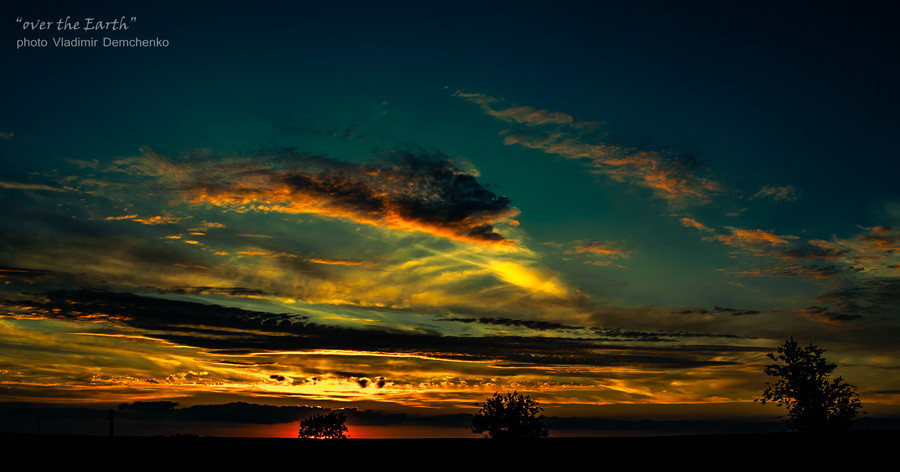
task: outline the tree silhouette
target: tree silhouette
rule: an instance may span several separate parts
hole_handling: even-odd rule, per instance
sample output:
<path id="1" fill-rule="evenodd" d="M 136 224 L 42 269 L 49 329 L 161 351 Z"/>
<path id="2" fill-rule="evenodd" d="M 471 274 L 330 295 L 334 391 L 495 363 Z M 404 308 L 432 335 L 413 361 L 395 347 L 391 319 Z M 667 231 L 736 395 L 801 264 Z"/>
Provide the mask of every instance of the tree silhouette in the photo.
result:
<path id="1" fill-rule="evenodd" d="M 345 433 L 348 429 L 345 424 L 346 416 L 342 413 L 336 411 L 332 411 L 327 414 L 317 414 L 305 419 L 300 422 L 298 438 L 311 439 L 347 439 Z"/>
<path id="2" fill-rule="evenodd" d="M 473 415 L 471 429 L 472 433 L 483 433 L 484 437 L 499 439 L 535 439 L 549 436 L 548 428 L 544 423 L 543 408 L 528 396 L 515 392 L 504 395 L 496 393 L 483 404 L 482 408 Z"/>
<path id="3" fill-rule="evenodd" d="M 767 387 L 760 398 L 754 400 L 764 404 L 769 401 L 776 402 L 777 407 L 786 406 L 788 416 L 783 421 L 789 429 L 800 432 L 830 432 L 849 431 L 853 426 L 854 420 L 862 406 L 854 385 L 846 384 L 841 377 L 828 379 L 836 368 L 837 364 L 827 362 L 821 355 L 826 351 L 811 344 L 807 347 L 799 346 L 792 338 L 777 348 L 777 353 L 766 354 L 775 363 L 765 367 L 764 373 L 777 379 L 774 384 L 767 382 Z"/>

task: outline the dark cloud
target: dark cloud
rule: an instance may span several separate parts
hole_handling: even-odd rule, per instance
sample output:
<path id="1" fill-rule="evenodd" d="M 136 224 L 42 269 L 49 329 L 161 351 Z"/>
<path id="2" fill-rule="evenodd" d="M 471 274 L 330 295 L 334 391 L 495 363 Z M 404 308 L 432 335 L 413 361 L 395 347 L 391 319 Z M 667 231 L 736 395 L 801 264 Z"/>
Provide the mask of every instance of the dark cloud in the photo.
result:
<path id="1" fill-rule="evenodd" d="M 497 195 L 483 186 L 472 176 L 459 169 L 445 155 L 435 152 L 398 150 L 390 152 L 381 161 L 365 164 L 349 163 L 289 150 L 264 150 L 252 156 L 218 157 L 213 161 L 206 156 L 190 156 L 184 159 L 174 160 L 148 150 L 143 161 L 129 161 L 131 171 L 149 174 L 170 183 L 191 202 L 233 208 L 239 211 L 266 211 L 290 213 L 310 213 L 405 231 L 417 231 L 473 243 L 511 243 L 493 229 L 495 224 L 518 214 L 507 197 Z"/>
<path id="2" fill-rule="evenodd" d="M 830 310 L 824 307 L 818 306 L 813 306 L 804 310 L 804 314 L 822 321 L 833 322 L 843 322 L 855 320 L 862 318 L 862 315 L 858 314 L 853 314 Z"/>
<path id="3" fill-rule="evenodd" d="M 806 265 L 794 265 L 787 267 L 777 267 L 770 271 L 769 275 L 784 277 L 801 277 L 814 279 L 819 278 L 830 277 L 842 273 L 856 270 L 852 267 L 845 267 L 834 265 L 828 265 L 808 264 Z"/>
<path id="4" fill-rule="evenodd" d="M 519 320 L 502 317 L 481 317 L 479 318 L 453 318 L 447 321 L 466 323 L 476 323 L 492 325 L 528 328 L 534 330 L 579 330 L 584 329 L 583 327 L 543 321 L 533 320 Z"/>
<path id="5" fill-rule="evenodd" d="M 705 333 L 676 331 L 670 332 L 652 332 L 632 330 L 625 330 L 618 328 L 610 328 L 592 327 L 592 331 L 608 337 L 623 338 L 636 341 L 674 341 L 678 338 L 707 337 L 712 338 L 746 338 L 746 336 L 741 336 L 733 334 Z"/>
<path id="6" fill-rule="evenodd" d="M 35 269 L 19 267 L 12 267 L 0 266 L 0 281 L 4 281 L 7 283 L 13 283 L 13 281 L 28 284 L 33 284 L 40 280 L 55 279 L 59 281 L 72 278 L 72 275 L 64 272 L 51 270 Z"/>
<path id="7" fill-rule="evenodd" d="M 59 273 L 55 271 L 23 268 L 0 266 L 0 276 L 8 276 L 31 277 L 38 277 L 55 276 Z"/>
<path id="8" fill-rule="evenodd" d="M 822 244 L 818 245 L 811 244 L 804 242 L 788 250 L 782 251 L 781 255 L 786 258 L 793 259 L 809 260 L 816 259 L 831 259 L 842 256 L 848 252 L 847 248 L 836 245 L 826 245 Z"/>
<path id="9" fill-rule="evenodd" d="M 56 287 L 82 287 L 88 285 L 105 288 L 114 285 L 153 287 L 165 279 L 164 275 L 187 271 L 197 271 L 213 265 L 209 254 L 193 250 L 186 244 L 173 245 L 161 243 L 160 237 L 166 234 L 156 228 L 132 223 L 124 225 L 115 222 L 59 219 L 52 222 L 36 217 L 26 226 L 0 232 L 0 250 L 7 267 L 16 270 L 0 273 L 5 277 L 29 283 L 38 277 L 54 283 Z M 197 291 L 185 286 L 184 292 Z"/>
<path id="10" fill-rule="evenodd" d="M 807 309 L 806 313 L 830 321 L 847 321 L 854 320 L 864 317 L 871 317 L 891 315 L 900 315 L 900 278 L 884 278 L 849 282 L 842 288 L 830 291 L 817 297 L 816 300 L 825 306 L 814 306 Z"/>
<path id="11" fill-rule="evenodd" d="M 446 359 L 491 361 L 506 365 L 641 365 L 675 369 L 728 363 L 715 360 L 716 353 L 759 350 L 753 347 L 692 345 L 644 348 L 616 342 L 612 339 L 581 337 L 512 336 L 460 337 L 367 327 L 354 328 L 310 323 L 306 319 L 289 314 L 278 314 L 122 293 L 82 290 L 52 292 L 34 296 L 27 311 L 33 316 L 73 320 L 88 319 L 95 321 L 102 318 L 146 331 L 147 335 L 178 344 L 202 348 L 212 353 L 231 354 L 325 349 L 387 352 L 398 354 L 425 355 Z M 638 340 L 648 340 L 647 333 L 627 333 L 608 331 L 604 333 L 621 336 L 620 341 L 631 341 L 623 335 L 640 336 Z M 350 373 L 354 377 L 370 379 L 365 374 Z M 660 337 L 682 335 L 659 333 Z"/>
<path id="12" fill-rule="evenodd" d="M 754 310 L 743 310 L 732 308 L 726 308 L 715 306 L 713 312 L 716 313 L 726 313 L 734 316 L 753 315 L 759 314 L 761 312 Z"/>
<path id="13" fill-rule="evenodd" d="M 445 320 L 464 323 L 477 323 L 481 324 L 529 329 L 539 331 L 555 330 L 581 332 L 620 341 L 661 342 L 674 342 L 681 338 L 699 337 L 722 338 L 740 338 L 741 336 L 730 334 L 698 333 L 688 332 L 653 332 L 602 327 L 590 326 L 568 325 L 559 323 L 536 320 L 521 320 L 504 317 L 454 318 Z M 752 310 L 745 310 L 723 309 L 716 307 L 715 312 L 729 312 L 736 315 L 760 313 Z M 709 310 L 687 310 L 677 313 L 681 314 L 696 313 L 709 313 Z"/>

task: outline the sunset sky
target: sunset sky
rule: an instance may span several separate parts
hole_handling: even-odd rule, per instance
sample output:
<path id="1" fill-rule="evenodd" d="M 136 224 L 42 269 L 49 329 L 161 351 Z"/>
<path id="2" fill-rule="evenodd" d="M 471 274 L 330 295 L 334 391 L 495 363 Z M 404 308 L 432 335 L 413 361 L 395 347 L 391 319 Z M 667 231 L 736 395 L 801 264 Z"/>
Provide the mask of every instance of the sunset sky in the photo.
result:
<path id="1" fill-rule="evenodd" d="M 39 416 L 44 430 L 104 434 L 104 426 L 85 426 L 89 411 L 116 408 L 128 433 L 296 436 L 296 420 L 322 408 L 353 408 L 350 436 L 468 436 L 464 417 L 493 392 L 523 391 L 539 401 L 563 434 L 631 433 L 635 421 L 684 432 L 704 422 L 756 421 L 771 426 L 782 410 L 752 402 L 765 388 L 765 355 L 789 338 L 823 347 L 843 378 L 857 386 L 868 418 L 900 417 L 900 164 L 897 147 L 900 70 L 896 11 L 873 3 L 783 7 L 777 2 L 453 2 L 299 2 L 290 8 L 262 3 L 124 6 L 12 1 L 2 10 L 4 79 L 0 131 L 0 407 L 9 421 L 0 431 L 32 431 Z M 126 19 L 127 30 L 57 30 L 56 20 Z M 103 47 L 102 38 L 166 40 L 168 47 Z M 54 39 L 98 39 L 96 47 L 55 47 Z M 20 39 L 46 40 L 46 47 L 17 46 Z M 53 22 L 49 29 L 28 29 L 37 20 Z"/>

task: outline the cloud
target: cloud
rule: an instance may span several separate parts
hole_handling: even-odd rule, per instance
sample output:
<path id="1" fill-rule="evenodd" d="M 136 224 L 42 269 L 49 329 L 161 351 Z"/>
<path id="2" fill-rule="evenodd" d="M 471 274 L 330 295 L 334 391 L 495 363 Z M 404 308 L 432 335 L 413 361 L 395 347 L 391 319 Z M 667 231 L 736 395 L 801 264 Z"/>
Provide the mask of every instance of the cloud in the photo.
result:
<path id="1" fill-rule="evenodd" d="M 132 187 L 151 188 L 157 193 L 152 202 L 172 203 L 163 212 L 138 199 L 129 203 L 122 221 L 103 219 L 114 212 L 93 205 L 84 212 L 57 205 L 41 205 L 41 214 L 21 206 L 21 218 L 37 223 L 8 227 L 0 244 L 7 266 L 70 273 L 63 281 L 56 276 L 54 289 L 91 286 L 123 291 L 152 290 L 167 293 L 223 295 L 339 305 L 401 307 L 467 306 L 500 308 L 514 305 L 526 315 L 548 308 L 556 313 L 568 309 L 563 302 L 578 294 L 522 244 L 474 244 L 402 231 L 386 231 L 376 226 L 347 224 L 311 218 L 301 222 L 278 213 L 241 214 L 222 207 L 197 208 L 175 192 L 176 184 L 156 181 L 140 174 Z M 161 214 L 182 219 L 170 225 L 133 224 L 133 220 Z M 4 279 L 22 287 L 36 276 L 18 277 L 8 274 Z M 521 230 L 512 226 L 503 232 L 518 241 L 523 239 Z M 187 234 L 195 229 L 205 231 L 204 236 Z M 196 162 L 196 168 L 207 164 Z"/>
<path id="2" fill-rule="evenodd" d="M 479 105 L 486 114 L 514 125 L 525 125 L 524 129 L 511 129 L 503 140 L 506 145 L 517 145 L 572 159 L 582 160 L 593 172 L 605 175 L 615 180 L 651 189 L 656 196 L 675 204 L 681 205 L 691 202 L 701 204 L 707 203 L 711 197 L 727 192 L 723 185 L 716 181 L 702 176 L 703 169 L 696 159 L 689 155 L 671 156 L 665 152 L 615 144 L 604 141 L 595 131 L 600 123 L 578 120 L 567 114 L 537 109 L 525 106 L 506 106 L 502 100 L 482 94 L 457 91 L 453 95 Z"/>
<path id="3" fill-rule="evenodd" d="M 842 323 L 855 320 L 862 318 L 862 315 L 858 314 L 851 314 L 844 312 L 829 310 L 828 308 L 819 306 L 812 306 L 805 309 L 798 310 L 801 314 L 809 319 L 826 323 Z"/>
<path id="4" fill-rule="evenodd" d="M 443 320 L 462 323 L 475 323 L 490 326 L 498 326 L 502 328 L 521 328 L 534 331 L 556 331 L 598 336 L 611 341 L 631 341 L 664 343 L 677 341 L 682 338 L 704 337 L 709 338 L 738 338 L 739 336 L 731 334 L 718 334 L 680 331 L 676 332 L 631 330 L 615 328 L 569 324 L 540 320 L 525 320 L 506 317 L 490 317 L 484 316 L 477 318 L 465 318 L 455 317 Z M 737 316 L 759 314 L 756 310 L 741 310 L 715 307 L 714 309 L 690 309 L 677 312 L 675 314 L 708 314 L 727 313 Z"/>
<path id="5" fill-rule="evenodd" d="M 900 259 L 900 233 L 885 225 L 864 228 L 862 233 L 851 239 L 834 238 L 829 241 L 817 239 L 806 241 L 792 241 L 792 247 L 779 252 L 775 256 L 784 261 L 800 263 L 820 274 L 827 272 L 835 273 L 842 272 L 857 273 L 867 276 L 893 277 L 897 275 L 893 267 Z"/>
<path id="6" fill-rule="evenodd" d="M 138 214 L 130 214 L 126 215 L 105 217 L 106 220 L 130 220 L 147 225 L 161 225 L 175 223 L 183 219 L 169 215 L 161 215 L 150 217 L 141 218 Z"/>
<path id="7" fill-rule="evenodd" d="M 175 346 L 198 348 L 212 354 L 229 355 L 307 351 L 311 353 L 346 352 L 358 355 L 386 355 L 402 359 L 406 357 L 478 362 L 501 365 L 541 366 L 556 365 L 584 366 L 639 365 L 670 369 L 718 365 L 724 363 L 707 357 L 708 350 L 756 352 L 757 348 L 736 346 L 696 346 L 697 353 L 688 345 L 670 349 L 658 347 L 646 348 L 624 344 L 610 344 L 606 339 L 589 337 L 501 336 L 452 336 L 382 328 L 337 326 L 313 323 L 291 314 L 281 314 L 122 293 L 79 290 L 48 292 L 27 301 L 26 311 L 34 317 L 72 321 L 108 322 L 122 326 L 130 333 L 140 330 L 145 337 L 163 340 Z M 497 318 L 485 318 L 479 323 L 517 325 L 532 328 L 557 328 L 563 325 L 518 323 Z M 17 303 L 6 299 L 7 304 Z"/>
<path id="8" fill-rule="evenodd" d="M 375 265 L 376 263 L 368 261 L 345 259 L 314 258 L 311 258 L 306 261 L 313 263 L 331 265 L 346 265 L 350 266 L 371 265 Z"/>
<path id="9" fill-rule="evenodd" d="M 42 184 L 21 183 L 15 182 L 0 181 L 0 187 L 9 189 L 26 190 L 39 190 L 55 192 L 64 192 L 64 189 L 57 188 Z"/>
<path id="10" fill-rule="evenodd" d="M 580 326 L 568 325 L 552 322 L 536 320 L 521 320 L 502 317 L 459 318 L 455 317 L 445 321 L 450 321 L 464 323 L 476 323 L 509 327 L 523 327 L 528 329 L 544 331 L 549 330 L 581 330 L 586 328 Z"/>
<path id="11" fill-rule="evenodd" d="M 682 225 L 683 226 L 696 229 L 702 232 L 714 232 L 715 230 L 703 224 L 692 218 L 684 217 L 679 220 Z"/>
<path id="12" fill-rule="evenodd" d="M 725 244 L 734 247 L 739 251 L 754 253 L 769 253 L 773 247 L 787 247 L 791 245 L 793 241 L 799 239 L 798 237 L 789 235 L 778 235 L 764 230 L 754 229 L 746 229 L 731 227 L 727 227 L 731 233 L 730 235 L 716 235 L 714 238 Z"/>
<path id="13" fill-rule="evenodd" d="M 760 313 L 759 311 L 755 310 L 746 310 L 731 308 L 714 306 L 713 313 L 726 313 L 735 316 L 756 315 Z"/>
<path id="14" fill-rule="evenodd" d="M 744 253 L 754 255 L 760 260 L 769 260 L 769 265 L 758 266 L 753 269 L 732 272 L 732 275 L 759 277 L 797 277 L 809 279 L 824 279 L 840 274 L 847 274 L 857 272 L 862 269 L 854 266 L 854 253 L 858 252 L 851 242 L 839 240 L 829 241 L 815 239 L 807 240 L 791 235 L 779 235 L 766 230 L 725 227 L 730 231 L 730 235 L 717 235 L 707 238 L 721 242 L 736 249 L 733 253 Z"/>
<path id="15" fill-rule="evenodd" d="M 736 248 L 736 252 L 743 252 L 756 256 L 756 261 L 767 261 L 769 265 L 759 264 L 753 269 L 731 272 L 735 276 L 801 278 L 819 282 L 827 290 L 815 298 L 812 306 L 796 310 L 810 320 L 831 323 L 839 323 L 900 313 L 900 264 L 900 233 L 886 225 L 862 228 L 863 232 L 852 238 L 813 239 L 805 240 L 795 236 L 779 235 L 764 230 L 751 230 L 729 227 L 731 235 L 716 235 L 714 239 Z"/>
<path id="16" fill-rule="evenodd" d="M 582 254 L 592 256 L 592 258 L 600 258 L 600 260 L 589 260 L 585 262 L 596 265 L 603 266 L 611 265 L 615 261 L 623 259 L 629 259 L 631 250 L 627 249 L 622 241 L 597 241 L 587 242 L 579 241 L 574 249 L 565 250 L 565 254 Z"/>
<path id="17" fill-rule="evenodd" d="M 868 228 L 868 233 L 859 235 L 857 239 L 861 245 L 873 251 L 877 251 L 883 254 L 891 253 L 900 250 L 900 231 L 894 231 L 891 227 L 884 225 Z"/>
<path id="18" fill-rule="evenodd" d="M 796 188 L 792 186 L 783 186 L 779 187 L 775 186 L 765 185 L 755 194 L 749 198 L 754 199 L 773 198 L 776 202 L 789 201 L 793 201 L 798 199 L 800 195 Z"/>
<path id="19" fill-rule="evenodd" d="M 893 277 L 853 281 L 838 289 L 826 292 L 815 299 L 824 306 L 818 306 L 807 309 L 808 314 L 818 316 L 829 321 L 846 321 L 860 318 L 900 314 L 900 277 Z"/>
<path id="20" fill-rule="evenodd" d="M 71 274 L 52 270 L 34 269 L 18 267 L 0 266 L 0 285 L 5 284 L 11 284 L 15 282 L 20 282 L 30 285 L 50 279 L 56 281 L 75 279 Z"/>
<path id="21" fill-rule="evenodd" d="M 574 249 L 574 253 L 589 253 L 608 257 L 612 259 L 628 258 L 630 254 L 629 250 L 625 248 L 623 243 L 619 241 L 608 241 L 604 242 L 596 241 L 587 243 L 581 244 Z"/>
<path id="22" fill-rule="evenodd" d="M 235 253 L 242 256 L 255 256 L 264 257 L 288 263 L 306 262 L 315 264 L 345 266 L 375 266 L 378 262 L 353 259 L 348 259 L 326 258 L 322 257 L 314 258 L 304 258 L 297 255 L 281 251 L 276 251 L 264 249 L 256 249 L 254 250 L 248 250 L 236 251 Z"/>
<path id="23" fill-rule="evenodd" d="M 0 131 L 0 139 L 5 140 L 9 140 L 13 138 L 14 136 L 14 132 Z"/>
<path id="24" fill-rule="evenodd" d="M 475 244 L 514 244 L 495 230 L 494 226 L 519 214 L 507 197 L 496 195 L 478 183 L 474 177 L 459 170 L 445 156 L 436 153 L 393 151 L 385 162 L 353 164 L 287 150 L 266 152 L 259 155 L 211 160 L 196 156 L 173 160 L 146 149 L 143 157 L 121 162 L 128 169 L 157 177 L 170 183 L 190 202 L 221 207 L 241 212 L 311 213 L 394 230 L 424 232 L 432 235 Z"/>
<path id="25" fill-rule="evenodd" d="M 524 124 L 528 126 L 563 125 L 576 129 L 593 128 L 599 125 L 597 122 L 577 121 L 571 115 L 525 106 L 512 106 L 499 110 L 494 109 L 493 106 L 502 103 L 502 100 L 479 93 L 467 93 L 457 90 L 452 95 L 479 105 L 485 113 L 493 117 L 507 122 Z"/>

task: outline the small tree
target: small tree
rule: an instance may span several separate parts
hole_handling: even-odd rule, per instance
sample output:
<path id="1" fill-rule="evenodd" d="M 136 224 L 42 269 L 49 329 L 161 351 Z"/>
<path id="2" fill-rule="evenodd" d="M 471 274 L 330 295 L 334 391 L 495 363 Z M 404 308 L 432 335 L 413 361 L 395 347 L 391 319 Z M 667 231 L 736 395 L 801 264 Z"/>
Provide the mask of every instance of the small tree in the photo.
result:
<path id="1" fill-rule="evenodd" d="M 854 385 L 846 384 L 841 377 L 829 379 L 838 364 L 829 363 L 821 356 L 825 351 L 811 344 L 807 347 L 801 347 L 792 338 L 777 348 L 777 353 L 766 354 L 776 363 L 765 367 L 764 373 L 778 379 L 774 384 L 767 382 L 767 387 L 760 398 L 755 400 L 764 404 L 769 401 L 775 402 L 778 407 L 785 406 L 787 410 L 787 418 L 783 421 L 789 429 L 801 432 L 825 432 L 846 431 L 852 428 L 854 420 L 862 406 Z"/>
<path id="2" fill-rule="evenodd" d="M 515 392 L 504 395 L 496 393 L 483 404 L 482 408 L 473 415 L 471 431 L 476 434 L 483 433 L 484 437 L 499 439 L 535 439 L 549 436 L 548 428 L 544 423 L 543 408 L 528 396 Z"/>
<path id="3" fill-rule="evenodd" d="M 347 439 L 345 433 L 348 429 L 345 424 L 346 416 L 342 413 L 336 411 L 332 411 L 327 414 L 317 414 L 305 419 L 301 421 L 298 436 L 305 439 Z"/>

